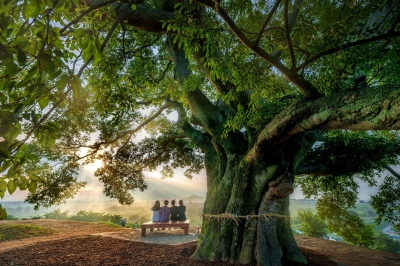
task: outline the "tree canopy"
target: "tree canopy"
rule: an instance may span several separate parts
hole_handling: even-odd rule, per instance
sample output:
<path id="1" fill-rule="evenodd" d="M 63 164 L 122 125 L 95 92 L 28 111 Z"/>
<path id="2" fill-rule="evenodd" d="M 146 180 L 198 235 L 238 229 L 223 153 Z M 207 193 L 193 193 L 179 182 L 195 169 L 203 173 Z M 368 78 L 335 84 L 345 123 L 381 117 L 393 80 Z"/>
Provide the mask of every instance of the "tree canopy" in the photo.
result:
<path id="1" fill-rule="evenodd" d="M 221 207 L 205 204 L 205 211 L 220 213 L 235 208 L 245 210 L 244 202 L 249 205 L 277 198 L 274 189 L 284 183 L 300 185 L 307 196 L 319 198 L 319 215 L 332 223 L 356 224 L 360 222 L 347 211 L 357 200 L 358 179 L 379 187 L 378 193 L 371 198 L 380 220 L 399 222 L 400 177 L 390 166 L 399 164 L 400 90 L 399 70 L 400 1 L 386 0 L 363 1 L 349 0 L 261 0 L 253 1 L 231 0 L 151 0 L 70 0 L 2 0 L 0 7 L 0 197 L 19 189 L 29 189 L 28 202 L 44 206 L 60 203 L 72 196 L 85 184 L 76 178 L 80 165 L 99 159 L 104 163 L 95 174 L 104 184 L 104 193 L 126 204 L 134 202 L 130 190 L 147 188 L 143 172 L 161 167 L 163 177 L 173 177 L 173 169 L 184 167 L 188 178 L 205 167 L 207 171 L 208 199 Z M 240 194 L 265 194 L 264 200 L 247 198 L 239 201 Z M 382 183 L 377 183 L 377 175 L 388 168 L 391 172 Z M 227 187 L 238 194 L 218 194 Z M 144 129 L 148 135 L 140 140 L 135 137 Z M 173 111 L 177 112 L 175 120 L 166 115 Z M 235 176 L 253 176 L 249 180 Z M 257 212 L 256 207 L 245 211 Z M 246 262 L 245 254 L 239 260 Z"/>

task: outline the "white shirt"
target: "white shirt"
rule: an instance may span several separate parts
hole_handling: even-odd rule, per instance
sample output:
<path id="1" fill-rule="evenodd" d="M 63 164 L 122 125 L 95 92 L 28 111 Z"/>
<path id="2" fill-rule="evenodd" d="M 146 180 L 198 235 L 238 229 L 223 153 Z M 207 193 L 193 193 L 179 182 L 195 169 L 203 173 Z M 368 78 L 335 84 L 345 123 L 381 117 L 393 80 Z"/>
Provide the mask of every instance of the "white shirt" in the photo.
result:
<path id="1" fill-rule="evenodd" d="M 152 221 L 157 222 L 161 221 L 160 220 L 160 216 L 159 211 L 152 211 L 153 215 L 152 213 Z"/>

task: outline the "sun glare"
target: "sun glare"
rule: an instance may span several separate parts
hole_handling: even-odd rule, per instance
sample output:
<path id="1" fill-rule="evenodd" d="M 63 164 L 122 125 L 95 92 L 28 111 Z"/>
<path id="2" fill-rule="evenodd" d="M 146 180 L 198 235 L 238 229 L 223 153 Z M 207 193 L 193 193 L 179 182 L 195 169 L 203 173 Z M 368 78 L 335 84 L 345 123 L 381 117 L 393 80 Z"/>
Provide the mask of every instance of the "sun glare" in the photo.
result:
<path id="1" fill-rule="evenodd" d="M 95 171 L 104 164 L 103 163 L 101 160 L 96 160 L 98 159 L 94 160 L 94 162 L 86 165 L 83 167 L 86 169 L 94 172 Z"/>

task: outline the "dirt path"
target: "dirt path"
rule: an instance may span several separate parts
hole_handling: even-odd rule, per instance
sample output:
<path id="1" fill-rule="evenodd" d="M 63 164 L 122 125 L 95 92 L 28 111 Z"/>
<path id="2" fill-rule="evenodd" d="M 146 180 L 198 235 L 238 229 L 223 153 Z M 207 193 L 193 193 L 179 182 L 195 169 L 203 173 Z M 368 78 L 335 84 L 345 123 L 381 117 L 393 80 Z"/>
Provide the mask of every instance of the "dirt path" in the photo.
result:
<path id="1" fill-rule="evenodd" d="M 338 242 L 303 236 L 297 236 L 296 234 L 295 239 L 299 246 L 312 250 L 325 255 L 340 265 L 355 266 L 365 265 L 378 266 L 378 265 L 385 266 L 400 265 L 400 256 L 390 253 L 356 246 Z"/>
<path id="2" fill-rule="evenodd" d="M 115 228 L 99 224 L 70 221 L 46 220 L 26 220 L 22 221 L 0 221 L 0 224 L 4 223 L 37 225 L 58 230 L 56 235 L 37 237 L 15 241 L 11 241 L 0 243 L 0 254 L 13 258 L 13 253 L 18 254 L 41 247 L 49 251 L 53 248 L 57 254 L 52 254 L 46 253 L 44 259 L 47 259 L 47 265 L 52 265 L 49 260 L 53 259 L 55 265 L 73 263 L 72 258 L 67 254 L 63 254 L 64 250 L 74 249 L 76 244 L 81 247 L 79 252 L 86 252 L 86 257 L 92 257 L 91 248 L 92 243 L 99 243 L 93 250 L 95 250 L 112 243 L 113 247 L 117 251 L 135 243 L 144 243 L 142 244 L 134 244 L 136 249 L 140 247 L 144 247 L 144 254 L 162 248 L 166 244 L 175 246 L 181 250 L 194 249 L 198 236 L 198 228 L 191 228 L 188 235 L 184 235 L 182 229 L 176 229 L 155 231 L 147 233 L 146 237 L 141 237 L 141 229 Z M 356 266 L 381 265 L 383 266 L 400 265 L 400 256 L 389 253 L 369 249 L 337 242 L 302 236 L 295 236 L 296 241 L 306 255 L 321 257 L 321 264 L 311 264 L 314 265 L 327 265 L 324 260 L 331 259 L 333 264 L 339 265 Z M 108 258 L 113 261 L 112 256 L 118 256 L 106 250 L 102 252 L 102 258 Z M 26 264 L 18 264 L 21 265 L 35 265 L 32 257 L 26 257 L 24 261 L 30 261 Z M 95 265 L 97 264 L 89 260 L 86 265 Z M 186 251 L 178 251 L 184 253 L 187 257 Z M 147 265 L 144 260 L 142 265 Z M 60 256 L 64 260 L 58 260 Z M 198 265 L 196 264 L 184 264 L 187 265 Z M 117 265 L 112 263 L 106 265 Z M 134 263 L 128 265 L 138 265 Z M 142 245 L 151 245 L 148 247 Z M 85 257 L 81 254 L 81 258 Z"/>

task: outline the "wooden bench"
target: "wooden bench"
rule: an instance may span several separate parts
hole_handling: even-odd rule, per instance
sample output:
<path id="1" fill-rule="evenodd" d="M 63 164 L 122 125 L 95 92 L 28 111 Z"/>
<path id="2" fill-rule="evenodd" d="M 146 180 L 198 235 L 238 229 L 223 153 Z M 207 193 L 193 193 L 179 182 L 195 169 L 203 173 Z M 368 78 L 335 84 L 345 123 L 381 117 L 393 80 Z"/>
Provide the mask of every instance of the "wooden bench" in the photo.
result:
<path id="1" fill-rule="evenodd" d="M 183 228 L 184 230 L 184 234 L 187 235 L 188 235 L 189 227 L 189 220 L 184 220 L 186 221 L 178 221 L 158 222 L 152 222 L 152 221 L 144 223 L 141 226 L 142 229 L 141 236 L 144 237 L 146 236 L 146 229 L 150 227 L 150 231 L 153 231 L 154 228 Z"/>

